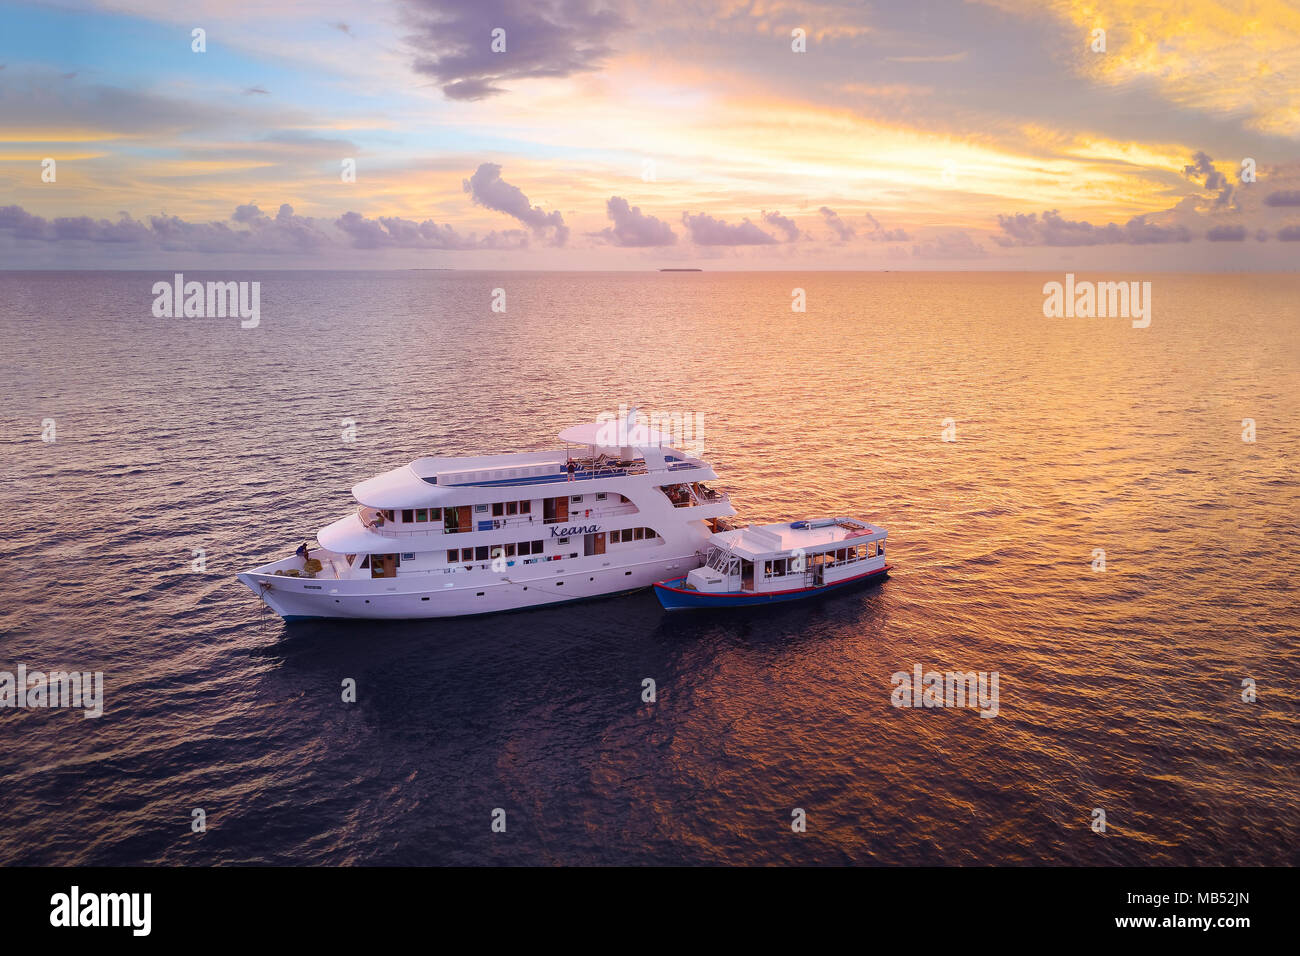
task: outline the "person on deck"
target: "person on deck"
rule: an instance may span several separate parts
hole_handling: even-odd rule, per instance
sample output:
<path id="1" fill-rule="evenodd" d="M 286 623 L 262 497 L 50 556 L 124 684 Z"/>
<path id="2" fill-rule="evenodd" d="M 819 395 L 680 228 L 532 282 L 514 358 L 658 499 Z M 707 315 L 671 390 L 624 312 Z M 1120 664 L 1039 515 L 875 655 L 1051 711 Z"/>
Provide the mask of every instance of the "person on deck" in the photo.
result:
<path id="1" fill-rule="evenodd" d="M 575 479 L 576 466 L 573 460 L 570 458 L 567 465 L 568 481 L 574 481 Z"/>

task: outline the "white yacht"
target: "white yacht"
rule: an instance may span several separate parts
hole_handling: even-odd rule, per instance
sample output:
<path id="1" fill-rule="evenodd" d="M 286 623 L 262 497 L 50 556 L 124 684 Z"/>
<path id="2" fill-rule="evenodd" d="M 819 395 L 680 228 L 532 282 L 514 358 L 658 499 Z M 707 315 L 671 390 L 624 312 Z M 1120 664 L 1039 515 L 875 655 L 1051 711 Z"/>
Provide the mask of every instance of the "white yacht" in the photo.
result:
<path id="1" fill-rule="evenodd" d="M 728 497 L 704 484 L 717 478 L 708 462 L 672 448 L 669 437 L 637 422 L 635 409 L 625 420 L 600 421 L 567 429 L 558 436 L 569 447 L 555 451 L 475 457 L 427 457 L 357 484 L 352 491 L 360 507 L 317 532 L 317 544 L 307 544 L 293 555 L 238 575 L 239 579 L 287 621 L 306 618 L 420 618 L 500 612 L 639 590 L 699 567 L 713 535 L 730 527 L 726 519 L 736 514 Z"/>

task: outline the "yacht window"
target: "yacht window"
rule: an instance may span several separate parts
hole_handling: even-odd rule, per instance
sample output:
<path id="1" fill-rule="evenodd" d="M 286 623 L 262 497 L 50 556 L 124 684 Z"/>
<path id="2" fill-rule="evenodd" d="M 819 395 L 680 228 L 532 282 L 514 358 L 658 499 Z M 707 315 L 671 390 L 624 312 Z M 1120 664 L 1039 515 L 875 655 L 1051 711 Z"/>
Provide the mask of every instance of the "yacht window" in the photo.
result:
<path id="1" fill-rule="evenodd" d="M 631 528 L 627 528 L 622 530 L 622 542 L 629 542 L 633 540 L 633 532 Z"/>
<path id="2" fill-rule="evenodd" d="M 867 557 L 876 557 L 877 547 L 875 542 L 870 542 L 867 546 Z"/>
<path id="3" fill-rule="evenodd" d="M 427 522 L 428 518 L 428 509 L 416 509 L 415 514 L 415 518 L 416 522 Z"/>
<path id="4" fill-rule="evenodd" d="M 487 513 L 488 509 L 488 505 L 484 504 L 479 504 L 474 506 L 476 513 Z"/>
<path id="5" fill-rule="evenodd" d="M 505 503 L 505 513 L 509 516 L 518 514 L 518 502 L 512 501 Z"/>
<path id="6" fill-rule="evenodd" d="M 475 550 L 475 560 L 480 561 L 485 561 L 489 559 L 489 546 L 478 546 Z"/>
<path id="7" fill-rule="evenodd" d="M 393 509 L 386 509 L 381 512 L 384 516 L 387 521 L 391 522 L 395 520 L 395 513 Z"/>
<path id="8" fill-rule="evenodd" d="M 455 563 L 458 559 L 459 553 L 458 549 L 449 549 L 447 552 L 447 559 L 448 563 Z"/>
<path id="9" fill-rule="evenodd" d="M 516 557 L 516 545 L 512 543 L 508 543 L 504 545 L 504 553 L 506 557 Z"/>
<path id="10" fill-rule="evenodd" d="M 558 538 L 557 543 L 560 545 L 564 545 L 569 543 L 569 537 Z"/>
<path id="11" fill-rule="evenodd" d="M 786 573 L 787 567 L 787 559 L 779 559 L 773 562 L 773 572 L 774 576 L 784 576 Z"/>
<path id="12" fill-rule="evenodd" d="M 607 493 L 597 493 L 595 498 L 599 501 L 607 500 Z"/>
<path id="13" fill-rule="evenodd" d="M 347 564 L 352 567 L 355 557 L 356 559 L 356 554 L 354 553 L 352 554 L 348 554 L 345 556 Z"/>
<path id="14" fill-rule="evenodd" d="M 532 542 L 532 554 L 539 554 L 543 553 L 544 547 L 544 540 L 536 540 Z"/>
<path id="15" fill-rule="evenodd" d="M 461 561 L 467 563 L 473 560 L 473 548 L 463 548 L 461 551 Z"/>
<path id="16" fill-rule="evenodd" d="M 571 496 L 571 503 L 580 503 L 584 500 L 582 495 L 577 495 L 575 496 Z"/>
<path id="17" fill-rule="evenodd" d="M 361 563 L 360 567 L 364 569 L 370 569 L 370 555 L 366 554 Z"/>
<path id="18" fill-rule="evenodd" d="M 441 509 L 439 508 L 430 509 L 430 521 L 438 521 L 442 520 Z"/>
<path id="19" fill-rule="evenodd" d="M 878 541 L 878 548 L 877 552 L 878 556 L 883 556 L 885 552 L 885 544 L 884 540 Z"/>
<path id="20" fill-rule="evenodd" d="M 414 513 L 412 509 L 402 509 L 402 523 L 412 523 L 414 520 Z"/>
<path id="21" fill-rule="evenodd" d="M 634 529 L 634 540 L 640 540 L 644 539 L 646 529 L 638 527 Z"/>
<path id="22" fill-rule="evenodd" d="M 519 514 L 524 515 L 533 510 L 533 503 L 530 501 L 521 501 L 519 504 Z"/>
<path id="23" fill-rule="evenodd" d="M 497 502 L 499 503 L 493 503 L 491 507 L 491 514 L 495 517 L 499 517 L 504 515 L 504 503 Z"/>

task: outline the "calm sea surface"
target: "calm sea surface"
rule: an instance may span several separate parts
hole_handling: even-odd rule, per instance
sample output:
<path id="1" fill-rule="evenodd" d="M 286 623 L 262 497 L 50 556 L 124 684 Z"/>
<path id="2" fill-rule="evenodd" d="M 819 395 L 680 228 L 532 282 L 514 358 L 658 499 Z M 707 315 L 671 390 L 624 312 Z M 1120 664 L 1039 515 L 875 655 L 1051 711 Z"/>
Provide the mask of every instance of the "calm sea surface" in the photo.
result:
<path id="1" fill-rule="evenodd" d="M 1154 275 L 1150 329 L 1119 319 L 1043 319 L 1042 275 L 853 274 L 193 273 L 186 278 L 261 281 L 261 327 L 242 331 L 236 319 L 154 319 L 151 273 L 0 273 L 1 521 L 0 668 L 103 670 L 107 703 L 98 721 L 67 710 L 0 710 L 0 864 L 559 863 L 1224 864 L 1300 862 L 1300 649 L 1295 566 L 1300 546 L 1300 277 Z M 237 571 L 280 555 L 350 508 L 353 483 L 419 456 L 548 449 L 559 430 L 623 403 L 705 415 L 705 450 L 746 520 L 855 514 L 889 528 L 894 575 L 882 585 L 811 603 L 743 613 L 666 616 L 650 594 L 482 619 L 284 625 L 233 579 Z M 999 672 L 1000 713 L 892 708 L 890 674 L 924 669 Z M 806 289 L 808 312 L 791 313 L 792 288 Z M 357 680 L 359 702 L 341 703 L 343 679 Z M 794 807 L 807 810 L 807 833 L 790 832 Z M 508 312 L 491 312 L 492 289 L 506 289 Z M 657 704 L 640 702 L 645 677 L 658 684 Z M 191 833 L 193 809 L 206 810 L 207 833 Z M 490 832 L 496 807 L 506 809 L 507 833 Z M 1107 833 L 1091 831 L 1093 808 L 1105 809 Z M 341 441 L 343 419 L 356 420 L 356 443 Z M 206 552 L 207 573 L 191 571 L 194 548 Z M 54 419 L 57 441 L 41 442 L 42 420 Z M 1243 419 L 1255 420 L 1257 441 L 1243 442 Z M 1254 680 L 1258 700 L 1242 702 L 1243 680 Z"/>

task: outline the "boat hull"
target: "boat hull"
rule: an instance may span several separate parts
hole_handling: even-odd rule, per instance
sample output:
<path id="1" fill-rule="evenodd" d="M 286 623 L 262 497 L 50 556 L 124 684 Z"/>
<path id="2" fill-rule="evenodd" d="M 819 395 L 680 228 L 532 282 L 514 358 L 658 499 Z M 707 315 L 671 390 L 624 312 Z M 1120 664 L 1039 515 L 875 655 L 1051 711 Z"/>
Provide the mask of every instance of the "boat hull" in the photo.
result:
<path id="1" fill-rule="evenodd" d="M 480 574 L 451 587 L 438 577 L 437 588 L 416 578 L 341 580 L 319 577 L 313 579 L 274 575 L 275 565 L 238 575 L 238 579 L 287 622 L 324 618 L 405 619 L 470 616 L 516 611 L 613 596 L 650 588 L 667 574 L 680 574 L 699 565 L 698 554 L 665 556 L 653 561 L 611 566 L 597 559 L 585 567 L 572 567 L 526 578 L 506 579 L 504 575 Z"/>
<path id="2" fill-rule="evenodd" d="M 662 606 L 668 610 L 743 607 L 764 605 L 808 599 L 875 581 L 882 581 L 893 567 L 886 565 L 870 572 L 827 585 L 774 592 L 706 592 L 680 587 L 685 581 L 685 576 L 655 583 L 654 591 Z"/>

